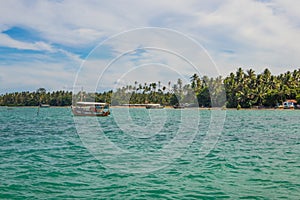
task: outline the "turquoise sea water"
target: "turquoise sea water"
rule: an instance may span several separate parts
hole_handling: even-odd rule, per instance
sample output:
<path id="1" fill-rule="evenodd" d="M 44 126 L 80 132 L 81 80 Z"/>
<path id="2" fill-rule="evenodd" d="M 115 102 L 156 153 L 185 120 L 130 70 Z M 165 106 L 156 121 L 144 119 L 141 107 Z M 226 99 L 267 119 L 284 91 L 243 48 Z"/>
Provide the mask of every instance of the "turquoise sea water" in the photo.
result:
<path id="1" fill-rule="evenodd" d="M 222 198 L 237 199 L 300 199 L 300 111 L 270 110 L 227 110 L 224 126 L 213 147 L 205 156 L 200 156 L 205 144 L 205 136 L 209 128 L 211 111 L 205 110 L 189 110 L 183 113 L 179 110 L 166 109 L 160 110 L 131 109 L 127 112 L 121 109 L 113 109 L 110 117 L 96 119 L 101 131 L 96 133 L 90 124 L 96 118 L 78 118 L 74 121 L 70 108 L 57 108 L 41 109 L 37 117 L 37 108 L 0 108 L 0 199 L 65 199 L 69 198 L 92 199 L 213 199 Z M 149 152 L 159 152 L 178 136 L 181 125 L 186 127 L 183 130 L 184 134 L 191 134 L 191 138 L 181 138 L 183 142 L 178 143 L 179 154 L 170 154 L 166 153 L 159 158 L 149 156 Z M 102 154 L 98 149 L 104 148 L 103 136 L 113 144 L 110 151 L 106 151 Z M 98 143 L 88 139 L 95 136 L 103 139 Z M 125 152 L 122 157 L 115 153 L 120 150 Z M 80 129 L 84 125 L 78 126 L 82 120 L 86 126 Z M 182 118 L 183 114 L 188 114 L 187 118 Z M 195 120 L 200 120 L 195 128 Z M 153 163 L 149 158 L 160 162 Z M 133 119 L 130 122 L 123 119 Z M 197 130 L 194 136 L 192 130 Z"/>

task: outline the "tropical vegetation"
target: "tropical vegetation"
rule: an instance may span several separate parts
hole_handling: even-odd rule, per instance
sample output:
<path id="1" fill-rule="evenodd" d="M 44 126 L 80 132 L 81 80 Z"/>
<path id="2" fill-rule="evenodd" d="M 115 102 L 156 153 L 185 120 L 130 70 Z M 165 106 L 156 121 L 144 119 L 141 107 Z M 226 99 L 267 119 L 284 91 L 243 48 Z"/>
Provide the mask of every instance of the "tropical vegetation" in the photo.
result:
<path id="1" fill-rule="evenodd" d="M 100 93 L 91 93 L 81 92 L 74 94 L 69 91 L 62 91 L 47 92 L 43 87 L 34 92 L 20 92 L 8 93 L 0 95 L 0 106 L 37 106 L 41 104 L 48 104 L 52 106 L 70 106 L 72 103 L 72 99 L 101 102 L 108 102 L 113 105 L 132 104 L 157 103 L 164 105 L 188 104 L 192 106 L 209 107 L 247 108 L 251 108 L 255 106 L 260 107 L 273 107 L 283 102 L 287 99 L 295 99 L 300 103 L 300 69 L 273 76 L 267 67 L 262 73 L 256 74 L 254 70 L 250 69 L 245 71 L 239 67 L 235 73 L 231 73 L 225 78 L 220 77 L 210 78 L 206 76 L 201 77 L 197 74 L 191 75 L 189 84 L 183 84 L 183 80 L 179 79 L 174 83 L 170 81 L 163 85 L 161 81 L 149 83 L 138 83 L 136 80 L 133 85 L 129 85 L 119 88 L 112 92 L 112 90 Z"/>

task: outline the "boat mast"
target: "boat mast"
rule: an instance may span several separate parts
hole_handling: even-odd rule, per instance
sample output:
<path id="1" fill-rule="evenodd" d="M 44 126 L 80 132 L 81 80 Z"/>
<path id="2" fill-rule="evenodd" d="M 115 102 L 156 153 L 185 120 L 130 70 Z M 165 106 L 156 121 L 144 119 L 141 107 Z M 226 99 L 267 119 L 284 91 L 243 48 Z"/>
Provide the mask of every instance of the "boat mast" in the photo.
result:
<path id="1" fill-rule="evenodd" d="M 81 87 L 80 98 L 81 103 L 83 100 L 83 87 Z"/>

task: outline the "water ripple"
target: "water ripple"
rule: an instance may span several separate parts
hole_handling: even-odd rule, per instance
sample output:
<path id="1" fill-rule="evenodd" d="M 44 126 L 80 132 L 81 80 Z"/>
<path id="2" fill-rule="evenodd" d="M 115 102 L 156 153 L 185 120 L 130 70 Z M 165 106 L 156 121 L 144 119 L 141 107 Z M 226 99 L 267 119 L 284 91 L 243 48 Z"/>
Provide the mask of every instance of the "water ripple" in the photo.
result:
<path id="1" fill-rule="evenodd" d="M 210 120 L 210 111 L 202 111 L 198 113 L 202 119 L 198 128 L 199 132 L 181 157 L 171 161 L 168 166 L 154 172 L 137 174 L 113 172 L 104 166 L 102 160 L 96 160 L 84 145 L 77 134 L 70 109 L 66 108 L 59 108 L 41 109 L 38 117 L 35 108 L 15 108 L 12 110 L 2 111 L 0 115 L 0 199 L 72 199 L 76 198 L 87 199 L 217 199 L 300 199 L 300 193 L 300 123 L 300 111 L 295 111 L 227 111 L 227 116 L 223 132 L 213 150 L 205 157 L 200 156 L 200 151 Z M 176 136 L 180 120 L 180 112 L 172 110 L 163 110 L 172 118 L 167 118 L 159 133 L 149 133 L 148 137 L 134 137 L 133 133 L 127 134 L 120 130 L 113 117 L 99 119 L 100 124 L 106 136 L 121 148 L 135 152 L 159 151 L 165 145 Z M 138 126 L 147 126 L 144 119 L 151 120 L 145 110 L 131 109 L 130 113 Z M 111 162 L 118 162 L 115 157 L 111 157 Z M 127 157 L 129 161 L 135 158 Z"/>

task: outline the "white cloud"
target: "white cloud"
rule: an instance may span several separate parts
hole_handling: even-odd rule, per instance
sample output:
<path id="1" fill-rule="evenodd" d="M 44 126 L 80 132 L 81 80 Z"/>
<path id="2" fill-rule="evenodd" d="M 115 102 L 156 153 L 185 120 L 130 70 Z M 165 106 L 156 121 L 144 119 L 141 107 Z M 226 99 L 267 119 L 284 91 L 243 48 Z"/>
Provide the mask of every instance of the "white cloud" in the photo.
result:
<path id="1" fill-rule="evenodd" d="M 64 1 L 21 1 L 13 0 L 0 2 L 0 30 L 5 30 L 15 26 L 33 29 L 37 32 L 44 42 L 39 41 L 30 43 L 15 40 L 4 34 L 0 34 L 0 42 L 1 46 L 23 49 L 60 53 L 78 65 L 82 61 L 80 56 L 65 49 L 56 47 L 53 43 L 74 48 L 83 48 L 90 47 L 117 33 L 131 29 L 152 26 L 164 27 L 174 29 L 193 37 L 205 47 L 219 67 L 222 74 L 226 75 L 237 68 L 237 66 L 252 67 L 259 73 L 264 67 L 269 67 L 273 73 L 283 72 L 299 65 L 300 39 L 300 4 L 292 0 L 273 0 L 267 1 L 245 0 L 203 0 L 199 1 L 195 0 L 184 1 L 176 0 L 147 1 L 143 0 L 129 1 L 85 1 L 81 0 L 75 1 L 68 0 Z M 194 52 L 192 47 L 184 45 L 184 40 L 170 39 L 174 44 L 157 39 L 149 34 L 136 34 L 136 41 L 147 41 L 149 45 L 167 48 L 173 47 L 194 57 L 204 52 Z M 171 63 L 178 63 L 171 55 L 164 54 L 164 58 L 155 53 L 141 58 L 138 62 L 143 63 L 154 61 L 159 58 Z M 117 54 L 129 48 L 137 48 L 131 45 L 131 41 L 121 43 L 117 42 L 113 44 Z M 35 66 L 27 63 L 26 67 L 31 70 L 35 70 Z M 40 66 L 46 67 L 47 61 Z M 14 66 L 9 70 L 18 70 Z M 203 70 L 206 74 L 210 72 Z"/>
<path id="2" fill-rule="evenodd" d="M 48 90 L 61 90 L 65 85 L 72 86 L 74 82 L 75 76 L 73 72 L 64 68 L 71 63 L 53 63 L 31 62 L 25 62 L 21 65 L 19 64 L 7 66 L 0 66 L 1 74 L 2 77 L 0 81 L 1 88 L 0 89 L 0 93 L 4 93 L 8 91 L 30 90 L 33 91 L 40 87 L 44 87 Z M 30 70 L 26 69 L 30 68 Z"/>
<path id="3" fill-rule="evenodd" d="M 33 50 L 46 51 L 53 52 L 53 47 L 50 45 L 44 42 L 36 42 L 32 43 L 24 42 L 13 39 L 7 35 L 5 34 L 0 34 L 0 46 L 25 50 Z"/>
<path id="4" fill-rule="evenodd" d="M 212 9 L 219 1 L 204 1 L 200 2 L 195 0 L 189 1 L 171 0 L 155 1 L 151 2 L 147 1 L 132 1 L 129 3 L 125 1 L 85 1 L 81 0 L 75 1 L 68 0 L 60 2 L 50 1 L 40 1 L 28 3 L 27 1 L 13 1 L 3 2 L 0 8 L 0 24 L 14 24 L 32 28 L 37 30 L 46 38 L 54 42 L 71 45 L 80 45 L 92 42 L 102 37 L 106 37 L 119 32 L 138 27 L 149 26 L 156 26 L 171 27 L 178 26 L 178 21 L 181 23 L 188 23 L 184 20 L 188 17 L 193 17 L 192 13 L 201 10 Z M 21 13 L 16 16 L 15 13 Z M 26 15 L 20 14 L 25 12 Z"/>
<path id="5" fill-rule="evenodd" d="M 274 11 L 277 14 L 284 18 L 287 18 L 289 22 L 299 27 L 300 14 L 299 12 L 300 6 L 299 2 L 297 2 L 293 0 L 274 0 L 270 2 L 269 5 Z"/>
<path id="6" fill-rule="evenodd" d="M 277 73 L 285 71 L 287 66 L 293 65 L 297 65 L 300 61 L 297 55 L 300 50 L 298 45 L 300 41 L 299 37 L 300 31 L 289 19 L 289 18 L 281 13 L 275 12 L 274 4 L 278 6 L 275 2 L 265 3 L 249 0 L 241 1 L 231 0 L 221 6 L 214 12 L 205 16 L 201 16 L 203 20 L 199 21 L 199 26 L 210 31 L 213 37 L 208 37 L 209 44 L 211 44 L 213 48 L 207 45 L 217 63 L 225 65 L 226 70 L 223 71 L 223 74 L 228 74 L 228 71 L 236 70 L 232 67 L 237 65 L 246 66 L 253 66 L 258 69 L 265 67 L 269 67 Z M 234 52 L 227 54 L 220 50 L 228 49 Z M 293 7 L 291 3 L 289 7 Z"/>

